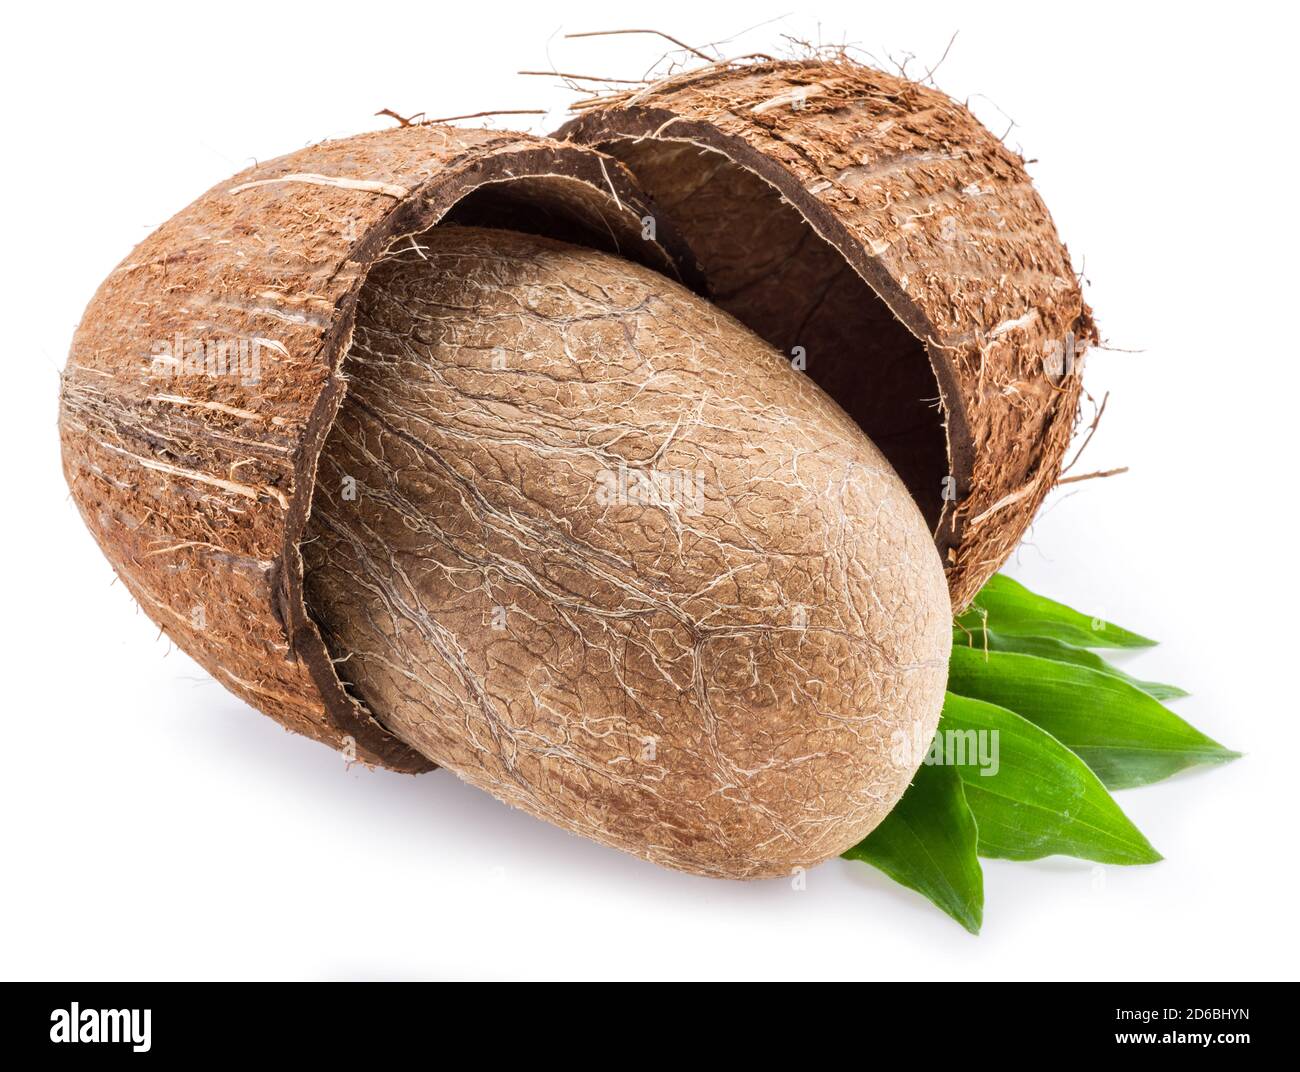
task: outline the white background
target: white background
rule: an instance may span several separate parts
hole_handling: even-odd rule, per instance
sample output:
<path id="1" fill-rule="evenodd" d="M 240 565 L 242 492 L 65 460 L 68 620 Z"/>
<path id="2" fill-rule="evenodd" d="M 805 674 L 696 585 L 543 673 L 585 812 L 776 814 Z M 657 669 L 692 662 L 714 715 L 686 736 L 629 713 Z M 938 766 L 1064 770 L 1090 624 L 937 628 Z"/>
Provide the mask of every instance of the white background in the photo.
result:
<path id="1" fill-rule="evenodd" d="M 670 873 L 531 820 L 442 772 L 416 779 L 354 767 L 245 707 L 165 641 L 115 580 L 68 499 L 56 452 L 57 375 L 81 311 L 101 278 L 151 230 L 209 186 L 251 162 L 381 124 L 378 108 L 443 116 L 495 108 L 551 108 L 517 123 L 553 130 L 572 95 L 553 79 L 515 76 L 530 67 L 639 78 L 667 46 L 649 37 L 563 41 L 562 32 L 651 25 L 697 44 L 725 39 L 784 10 L 745 3 L 518 5 L 263 3 L 10 7 L 3 79 L 5 252 L 0 267 L 9 382 L 4 393 L 4 773 L 0 780 L 0 972 L 5 977 L 273 977 L 1184 978 L 1296 977 L 1297 960 L 1296 472 L 1295 26 L 1281 4 L 1230 4 L 1199 15 L 1184 5 L 820 4 L 723 45 L 730 54 L 782 49 L 780 36 L 854 43 L 921 76 L 960 31 L 935 81 L 971 107 L 1023 155 L 1089 285 L 1088 296 L 1113 347 L 1089 355 L 1087 386 L 1113 397 L 1081 470 L 1131 465 L 1131 474 L 1057 491 L 1009 570 L 1034 588 L 1163 640 L 1128 668 L 1193 690 L 1177 710 L 1215 738 L 1250 754 L 1238 763 L 1121 795 L 1121 803 L 1168 859 L 1154 867 L 1101 869 L 1061 857 L 1029 865 L 986 861 L 986 930 L 974 939 L 925 902 L 863 866 L 835 860 L 811 872 L 803 893 L 780 881 L 736 885 Z"/>

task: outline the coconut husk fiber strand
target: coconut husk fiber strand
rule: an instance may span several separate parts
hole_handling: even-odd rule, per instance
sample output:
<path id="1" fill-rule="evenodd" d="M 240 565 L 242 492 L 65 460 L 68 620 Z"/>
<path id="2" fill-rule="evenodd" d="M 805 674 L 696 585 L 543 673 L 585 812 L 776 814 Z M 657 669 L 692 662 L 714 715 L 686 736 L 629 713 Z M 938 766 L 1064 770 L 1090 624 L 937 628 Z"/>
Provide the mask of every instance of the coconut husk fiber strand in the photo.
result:
<path id="1" fill-rule="evenodd" d="M 866 836 L 904 792 L 921 757 L 898 757 L 898 737 L 930 739 L 942 709 L 951 632 L 949 597 L 931 534 L 905 486 L 853 421 L 821 390 L 739 322 L 650 269 L 595 250 L 508 231 L 442 225 L 394 251 L 367 276 L 344 369 L 350 387 L 324 444 L 303 548 L 307 602 L 347 688 L 404 743 L 500 799 L 569 830 L 673 868 L 728 879 L 782 875 L 840 853 Z"/>
<path id="2" fill-rule="evenodd" d="M 526 136 L 432 125 L 406 127 L 320 144 L 256 166 L 217 185 L 150 235 L 104 281 L 82 317 L 63 376 L 59 419 L 65 476 L 82 517 L 132 596 L 169 637 L 229 689 L 285 726 L 365 762 L 407 771 L 427 769 L 430 762 L 384 729 L 339 683 L 315 626 L 303 607 L 300 543 L 316 478 L 317 458 L 347 388 L 339 367 L 352 338 L 356 299 L 372 266 L 443 219 L 537 231 L 609 251 L 671 274 L 678 259 L 666 222 L 647 240 L 641 223 L 653 210 L 622 164 L 589 150 Z"/>
<path id="3" fill-rule="evenodd" d="M 801 348 L 808 373 L 850 413 L 899 471 L 930 523 L 947 571 L 954 609 L 961 610 L 1011 553 L 1055 481 L 1077 418 L 1082 348 L 1097 336 L 1068 255 L 1021 161 L 959 104 L 937 90 L 841 58 L 721 64 L 673 76 L 648 87 L 587 102 L 557 136 L 602 149 L 627 163 L 691 246 L 713 300 L 787 355 Z"/>

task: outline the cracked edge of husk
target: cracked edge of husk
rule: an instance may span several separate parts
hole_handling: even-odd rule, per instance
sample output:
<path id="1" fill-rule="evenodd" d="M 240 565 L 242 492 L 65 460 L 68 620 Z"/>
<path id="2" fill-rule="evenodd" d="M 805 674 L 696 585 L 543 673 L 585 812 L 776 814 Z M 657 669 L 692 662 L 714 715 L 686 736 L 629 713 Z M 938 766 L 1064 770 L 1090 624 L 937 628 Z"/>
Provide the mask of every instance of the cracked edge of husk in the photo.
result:
<path id="1" fill-rule="evenodd" d="M 413 773 L 431 765 L 392 735 L 343 687 L 303 600 L 301 541 L 310 510 L 319 453 L 348 388 L 341 367 L 350 345 L 357 298 L 370 269 L 393 245 L 429 229 L 478 190 L 537 190 L 533 180 L 554 185 L 555 208 L 573 196 L 577 222 L 603 226 L 617 249 L 669 275 L 693 282 L 686 250 L 621 163 L 592 150 L 520 134 L 414 125 L 327 142 L 266 162 L 220 183 L 151 234 L 101 283 L 78 328 L 61 381 L 59 422 L 65 476 L 86 525 L 136 601 L 167 635 L 227 688 L 280 723 L 364 763 Z M 233 378 L 188 380 L 188 394 L 160 393 L 140 368 L 147 343 L 189 330 L 201 338 L 214 322 L 243 326 L 245 336 L 270 342 L 285 359 L 260 391 Z M 656 218 L 653 237 L 641 233 L 646 216 Z M 187 611 L 192 601 L 203 611 L 198 625 Z"/>
<path id="2" fill-rule="evenodd" d="M 1033 189 L 1020 157 L 1004 147 L 965 107 L 935 89 L 840 57 L 793 60 L 724 61 L 670 76 L 648 86 L 582 102 L 579 115 L 561 127 L 554 136 L 596 147 L 648 139 L 690 143 L 723 154 L 776 189 L 818 235 L 838 250 L 899 321 L 923 344 L 937 383 L 956 498 L 945 504 L 935 535 L 949 578 L 954 610 L 961 611 L 1014 550 L 1055 481 L 1078 422 L 1082 356 L 1057 383 L 1040 374 L 1044 346 L 1070 339 L 1083 348 L 1098 341 L 1096 325 L 1047 209 Z M 842 181 L 873 126 L 906 131 L 900 144 L 960 148 L 943 187 L 962 191 L 984 182 L 980 218 L 992 203 L 1025 224 L 1022 241 L 995 250 L 984 268 L 997 283 L 989 294 L 965 294 L 954 258 L 949 280 L 927 224 L 911 231 L 895 222 L 888 189 L 880 207 Z M 1051 284 L 1003 285 L 1026 263 Z M 929 180 L 925 166 L 907 164 L 905 175 Z M 867 170 L 890 158 L 884 150 L 871 164 L 859 153 Z M 798 99 L 799 107 L 775 106 Z"/>

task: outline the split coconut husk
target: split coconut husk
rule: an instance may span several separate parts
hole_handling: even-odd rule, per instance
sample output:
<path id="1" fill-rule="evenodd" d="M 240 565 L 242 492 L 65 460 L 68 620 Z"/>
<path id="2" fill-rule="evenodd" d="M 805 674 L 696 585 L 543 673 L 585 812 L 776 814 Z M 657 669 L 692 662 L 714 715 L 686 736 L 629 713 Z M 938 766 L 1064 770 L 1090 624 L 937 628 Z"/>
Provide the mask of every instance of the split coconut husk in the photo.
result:
<path id="1" fill-rule="evenodd" d="M 1079 358 L 1097 334 L 1069 258 L 1019 156 L 1007 149 L 967 109 L 935 89 L 840 58 L 720 64 L 670 77 L 645 88 L 582 102 L 582 114 L 556 134 L 623 159 L 691 246 L 713 301 L 796 361 L 849 412 L 900 473 L 928 520 L 945 564 L 954 610 L 960 611 L 1013 551 L 1059 474 L 1061 459 L 1075 428 L 1081 389 Z"/>
<path id="2" fill-rule="evenodd" d="M 390 734 L 342 687 L 304 602 L 300 548 L 322 447 L 348 386 L 339 366 L 352 340 L 357 294 L 382 255 L 445 220 L 535 232 L 612 252 L 673 275 L 680 259 L 664 223 L 648 228 L 654 210 L 620 163 L 590 150 L 522 135 L 414 125 L 320 144 L 249 169 L 209 191 L 150 235 L 102 284 L 82 317 L 62 380 L 60 422 L 65 476 L 85 522 L 135 600 L 169 637 L 231 691 L 288 727 L 367 763 L 408 771 L 429 769 L 429 761 Z"/>

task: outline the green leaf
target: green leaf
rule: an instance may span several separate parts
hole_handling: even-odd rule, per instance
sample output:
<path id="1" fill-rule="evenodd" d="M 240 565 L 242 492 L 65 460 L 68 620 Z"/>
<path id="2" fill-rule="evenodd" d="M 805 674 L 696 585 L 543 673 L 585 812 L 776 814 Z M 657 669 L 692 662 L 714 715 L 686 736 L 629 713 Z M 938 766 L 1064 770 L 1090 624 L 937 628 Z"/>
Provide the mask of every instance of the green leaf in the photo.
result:
<path id="1" fill-rule="evenodd" d="M 1108 622 L 1090 617 L 1059 603 L 1038 595 L 1006 576 L 997 573 L 989 580 L 968 609 L 956 619 L 959 626 L 972 632 L 984 626 L 1003 635 L 1045 637 L 1083 648 L 1129 648 L 1154 646 L 1156 642 Z"/>
<path id="2" fill-rule="evenodd" d="M 977 830 L 957 772 L 952 767 L 922 766 L 898 804 L 866 839 L 843 854 L 845 858 L 862 861 L 876 867 L 897 882 L 922 894 L 973 934 L 978 934 L 982 923 L 983 899 L 983 876 L 977 853 Z"/>
<path id="3" fill-rule="evenodd" d="M 1026 654 L 976 650 L 961 645 L 951 651 L 948 690 L 960 696 L 978 699 L 1012 710 L 1043 729 L 1076 754 L 1098 775 L 1107 788 L 1116 789 L 1149 784 L 1195 764 L 1224 762 L 1240 756 L 1207 737 L 1132 684 L 1101 671 Z"/>
<path id="4" fill-rule="evenodd" d="M 1107 673 L 1126 681 L 1157 700 L 1170 700 L 1188 696 L 1188 692 L 1176 686 L 1136 679 L 1093 652 L 1046 637 L 1014 636 L 978 628 L 970 632 L 960 629 L 954 629 L 954 646 L 961 645 L 980 650 L 1017 652 L 1081 666 Z"/>
<path id="5" fill-rule="evenodd" d="M 1161 858 L 1084 763 L 1050 735 L 1018 715 L 999 706 L 948 693 L 933 755 L 942 741 L 945 762 L 962 758 L 954 753 L 965 744 L 965 758 L 972 758 L 977 734 L 997 746 L 978 749 L 980 754 L 997 755 L 996 768 L 969 761 L 956 766 L 977 825 L 980 855 L 1027 861 L 1058 853 L 1118 865 L 1153 863 Z"/>

